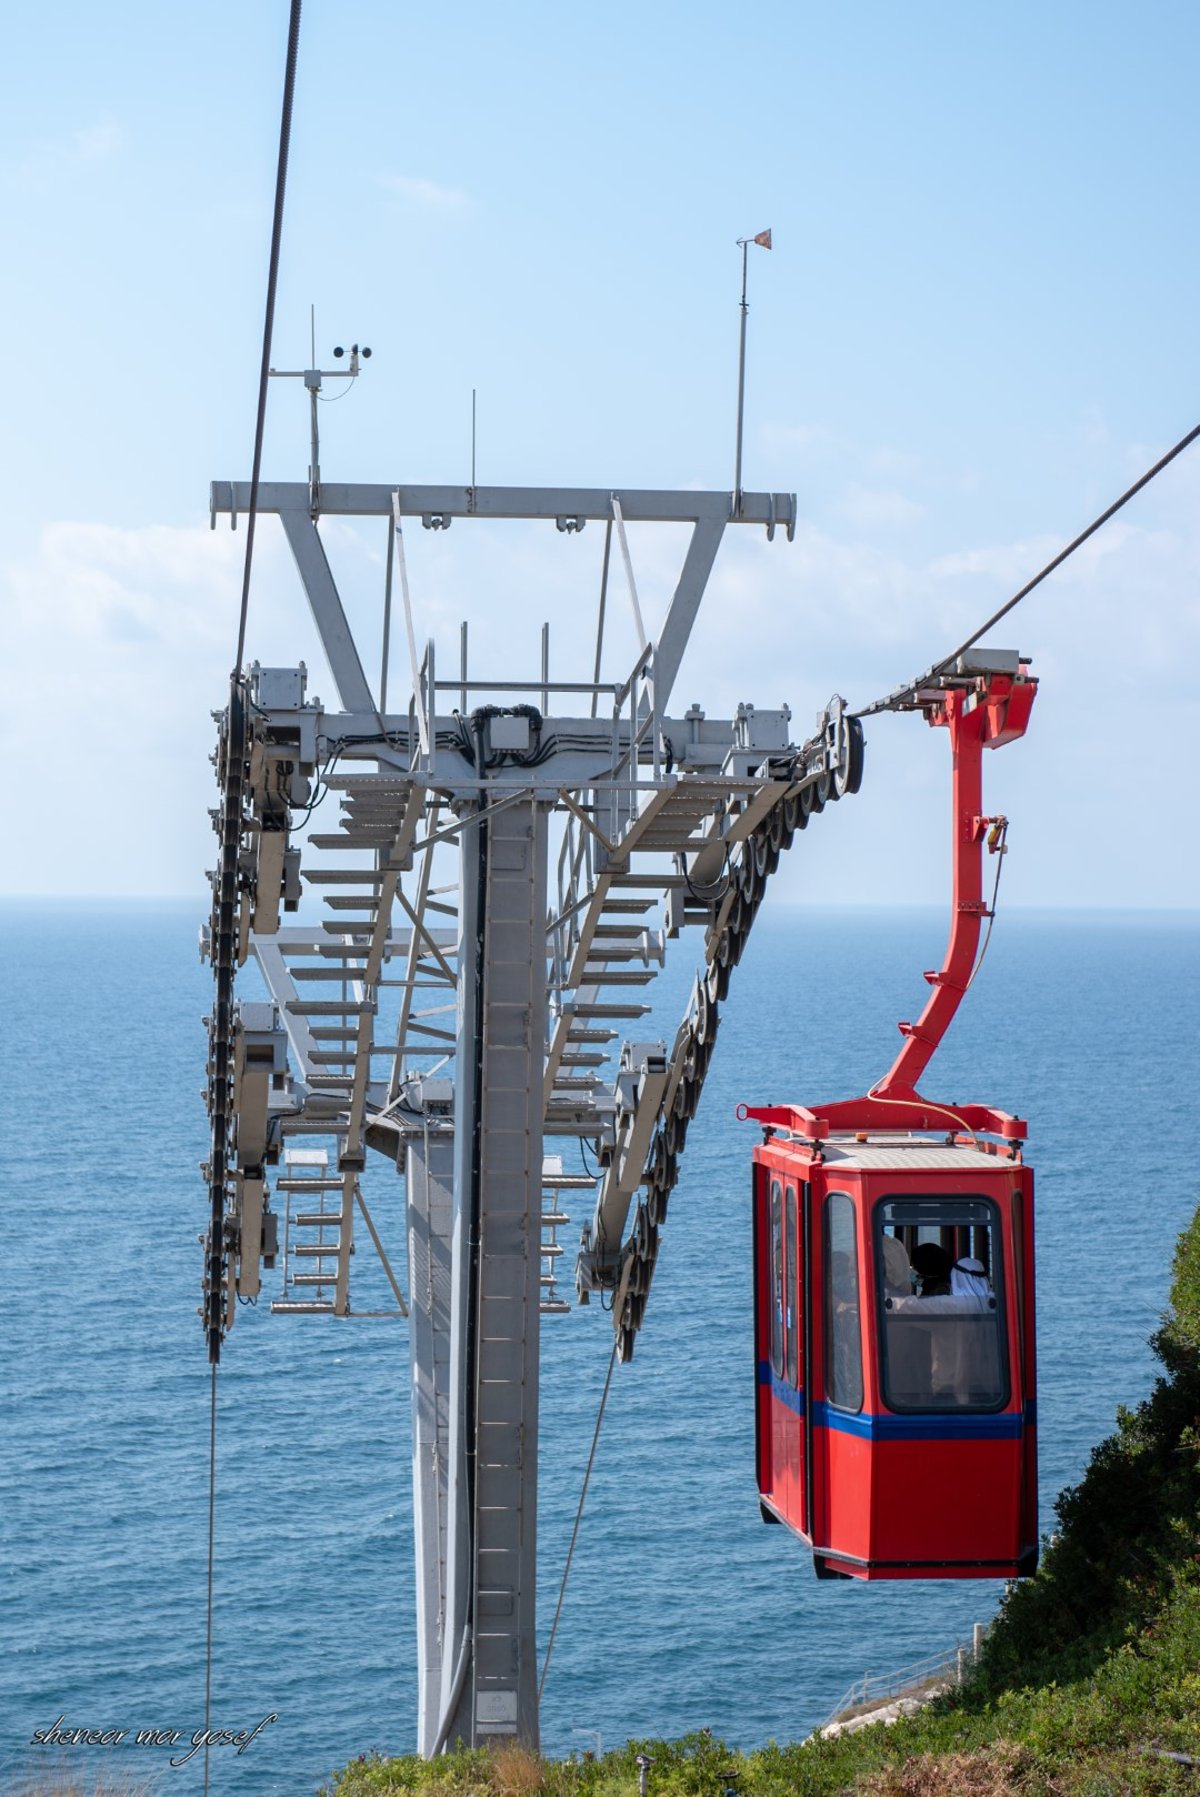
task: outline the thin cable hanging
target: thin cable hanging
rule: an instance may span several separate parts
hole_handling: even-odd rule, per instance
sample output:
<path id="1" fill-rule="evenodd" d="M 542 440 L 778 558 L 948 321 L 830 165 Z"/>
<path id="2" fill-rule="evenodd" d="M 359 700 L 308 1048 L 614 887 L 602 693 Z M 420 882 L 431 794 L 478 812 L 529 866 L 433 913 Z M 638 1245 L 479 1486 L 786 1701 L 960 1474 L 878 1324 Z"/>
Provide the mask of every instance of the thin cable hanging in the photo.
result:
<path id="1" fill-rule="evenodd" d="M 290 138 L 301 9 L 301 0 L 291 0 L 271 240 L 249 507 L 235 670 L 240 672 L 244 654 L 250 580 L 265 428 L 265 419 Z"/>
<path id="2" fill-rule="evenodd" d="M 1050 575 L 1200 436 L 1200 423 L 1184 436 L 1114 502 L 1073 539 L 1029 581 L 956 648 L 931 666 L 922 676 L 851 714 L 859 718 L 908 703 L 922 686 L 951 670 L 955 662 Z"/>
<path id="3" fill-rule="evenodd" d="M 204 1725 L 205 1731 L 203 1791 L 209 1793 L 212 1678 L 217 1384 L 225 1284 L 224 1213 L 229 1164 L 229 1088 L 231 1069 L 239 871 L 246 747 L 246 702 L 242 672 L 265 423 L 265 416 L 302 0 L 291 0 L 284 84 L 248 519 L 235 659 L 231 677 L 220 838 L 220 857 L 212 938 L 214 997 L 211 1086 L 213 1141 L 210 1169 L 210 1218 L 205 1319 L 211 1368 L 209 1448 L 209 1495 Z"/>
<path id="4" fill-rule="evenodd" d="M 557 1633 L 574 1552 L 576 1546 L 603 1418 L 617 1356 L 618 1342 L 614 1340 L 600 1402 L 590 1450 L 559 1592 L 555 1613 L 543 1663 L 538 1688 L 538 1701 L 540 1705 Z"/>

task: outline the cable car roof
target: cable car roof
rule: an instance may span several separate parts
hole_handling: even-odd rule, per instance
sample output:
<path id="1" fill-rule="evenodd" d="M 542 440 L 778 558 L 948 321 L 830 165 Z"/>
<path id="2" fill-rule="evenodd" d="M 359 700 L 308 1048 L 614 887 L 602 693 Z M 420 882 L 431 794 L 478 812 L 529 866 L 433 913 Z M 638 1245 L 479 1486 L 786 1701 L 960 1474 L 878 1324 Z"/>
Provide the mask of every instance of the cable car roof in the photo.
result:
<path id="1" fill-rule="evenodd" d="M 852 1138 L 829 1138 L 821 1144 L 822 1157 L 827 1165 L 836 1163 L 865 1170 L 930 1171 L 993 1171 L 1010 1160 L 1007 1152 L 996 1152 L 987 1147 L 933 1142 L 922 1137 L 903 1138 L 874 1136 L 862 1143 Z M 789 1138 L 776 1136 L 776 1140 Z"/>

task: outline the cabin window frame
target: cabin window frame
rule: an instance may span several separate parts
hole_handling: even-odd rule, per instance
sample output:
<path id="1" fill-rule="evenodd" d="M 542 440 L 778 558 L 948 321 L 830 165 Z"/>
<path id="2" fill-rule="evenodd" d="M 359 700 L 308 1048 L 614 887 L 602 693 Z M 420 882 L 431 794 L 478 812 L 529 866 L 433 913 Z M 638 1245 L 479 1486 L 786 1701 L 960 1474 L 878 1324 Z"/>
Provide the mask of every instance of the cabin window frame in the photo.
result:
<path id="1" fill-rule="evenodd" d="M 768 1223 L 770 1250 L 770 1280 L 769 1357 L 772 1370 L 776 1378 L 783 1379 L 785 1361 L 784 1292 L 783 1185 L 781 1174 L 772 1171 L 768 1199 Z"/>
<path id="2" fill-rule="evenodd" d="M 999 1413 L 1009 1409 L 1013 1394 L 1008 1319 L 1006 1255 L 1003 1231 L 1003 1211 L 996 1200 L 983 1192 L 893 1192 L 880 1195 L 872 1204 L 870 1222 L 876 1289 L 876 1314 L 878 1318 L 877 1360 L 881 1401 L 888 1412 L 899 1415 L 923 1415 L 950 1418 Z M 1001 1396 L 985 1403 L 898 1403 L 892 1399 L 888 1353 L 888 1310 L 892 1302 L 887 1293 L 883 1255 L 885 1206 L 900 1204 L 934 1204 L 947 1208 L 972 1204 L 983 1205 L 989 1214 L 988 1224 L 967 1224 L 930 1218 L 925 1227 L 986 1227 L 989 1231 L 990 1263 L 987 1270 L 995 1303 L 994 1314 L 998 1336 Z"/>
<path id="3" fill-rule="evenodd" d="M 790 1180 L 785 1188 L 784 1221 L 785 1366 L 788 1383 L 796 1390 L 800 1390 L 799 1345 L 799 1210 L 796 1183 Z"/>
<path id="4" fill-rule="evenodd" d="M 864 1357 L 862 1335 L 863 1304 L 862 1265 L 858 1242 L 859 1212 L 854 1196 L 847 1191 L 835 1190 L 826 1193 L 822 1209 L 823 1264 L 822 1291 L 825 1401 L 832 1408 L 847 1414 L 862 1414 L 865 1400 Z M 833 1206 L 836 1200 L 850 1207 L 850 1248 L 853 1255 L 852 1281 L 856 1299 L 853 1328 L 846 1331 L 840 1342 L 835 1341 L 835 1323 L 839 1313 L 835 1308 L 833 1289 Z M 845 1396 L 841 1390 L 843 1380 L 839 1377 L 837 1349 L 853 1343 L 853 1371 L 855 1376 Z M 856 1383 L 857 1401 L 848 1401 Z"/>

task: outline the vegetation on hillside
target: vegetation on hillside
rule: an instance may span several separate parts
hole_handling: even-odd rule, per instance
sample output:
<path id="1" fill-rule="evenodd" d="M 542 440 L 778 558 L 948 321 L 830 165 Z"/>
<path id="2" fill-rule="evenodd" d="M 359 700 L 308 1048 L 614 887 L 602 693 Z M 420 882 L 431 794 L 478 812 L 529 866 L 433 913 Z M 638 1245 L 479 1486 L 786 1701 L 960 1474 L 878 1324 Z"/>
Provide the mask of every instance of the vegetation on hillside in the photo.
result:
<path id="1" fill-rule="evenodd" d="M 408 1792 L 447 1797 L 637 1797 L 639 1752 L 650 1756 L 649 1797 L 823 1797 L 850 1792 L 882 1797 L 1124 1797 L 1200 1791 L 1200 1211 L 1177 1245 L 1169 1313 L 1152 1344 L 1164 1370 L 1148 1399 L 1134 1411 L 1120 1410 L 1115 1433 L 1095 1450 L 1084 1478 L 1058 1500 L 1059 1531 L 1046 1546 L 1039 1575 L 1011 1590 L 969 1684 L 908 1720 L 837 1738 L 736 1753 L 706 1733 L 671 1742 L 633 1742 L 596 1760 L 542 1761 L 518 1748 L 448 1755 L 436 1761 L 367 1756 L 335 1774 L 323 1797 L 389 1797 Z"/>

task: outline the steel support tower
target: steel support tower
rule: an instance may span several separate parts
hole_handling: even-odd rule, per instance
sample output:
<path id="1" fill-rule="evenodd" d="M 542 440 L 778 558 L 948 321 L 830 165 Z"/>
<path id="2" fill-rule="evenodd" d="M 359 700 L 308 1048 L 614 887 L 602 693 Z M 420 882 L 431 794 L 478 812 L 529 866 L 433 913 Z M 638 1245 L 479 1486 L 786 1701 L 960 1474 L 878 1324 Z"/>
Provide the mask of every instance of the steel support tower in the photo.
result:
<path id="1" fill-rule="evenodd" d="M 257 963 L 270 998 L 213 1009 L 209 1091 L 216 1165 L 228 1168 L 223 1221 L 207 1238 L 207 1293 L 219 1292 L 223 1331 L 268 1267 L 279 1274 L 274 1313 L 354 1317 L 352 1258 L 364 1230 L 384 1262 L 394 1316 L 407 1317 L 411 1350 L 420 1752 L 515 1737 L 537 1748 L 536 1567 L 539 1331 L 542 1317 L 571 1309 L 558 1286 L 568 1192 L 584 1186 L 589 1210 L 575 1262 L 575 1296 L 611 1292 L 619 1357 L 629 1359 L 643 1317 L 667 1209 L 734 968 L 779 855 L 828 801 L 858 787 L 862 731 L 834 699 L 805 743 L 792 743 L 789 712 L 742 705 L 731 720 L 670 711 L 677 672 L 726 525 L 795 529 L 795 496 L 691 492 L 324 485 L 309 483 L 264 483 L 258 510 L 281 520 L 338 694 L 337 711 L 308 696 L 304 665 L 254 666 L 219 721 L 218 774 L 234 760 L 242 772 L 238 904 L 232 928 L 216 907 L 211 932 Z M 469 528 L 474 520 L 540 520 L 570 535 L 594 525 L 604 534 L 595 658 L 578 679 L 551 679 L 546 628 L 537 670 L 515 682 L 469 667 L 465 624 L 456 672 L 440 674 L 432 641 L 418 656 L 404 530 Z M 398 573 L 412 687 L 397 711 L 369 683 L 319 533 L 321 516 L 390 518 L 388 609 Z M 693 925 L 703 930 L 704 965 L 672 1041 L 627 1038 L 669 941 Z M 627 529 L 631 522 L 689 524 L 692 533 L 658 639 L 645 631 Z M 406 1176 L 407 1297 L 385 1249 L 398 1220 L 377 1186 L 368 1209 L 362 1178 L 369 1148 Z M 639 646 L 631 667 L 601 679 L 610 570 L 619 564 Z M 247 512 L 246 482 L 213 485 L 212 522 Z M 591 1142 L 597 1177 L 563 1172 L 562 1137 Z M 341 801 L 336 828 L 307 818 L 324 793 Z M 294 922 L 305 886 L 321 903 L 319 918 Z"/>

